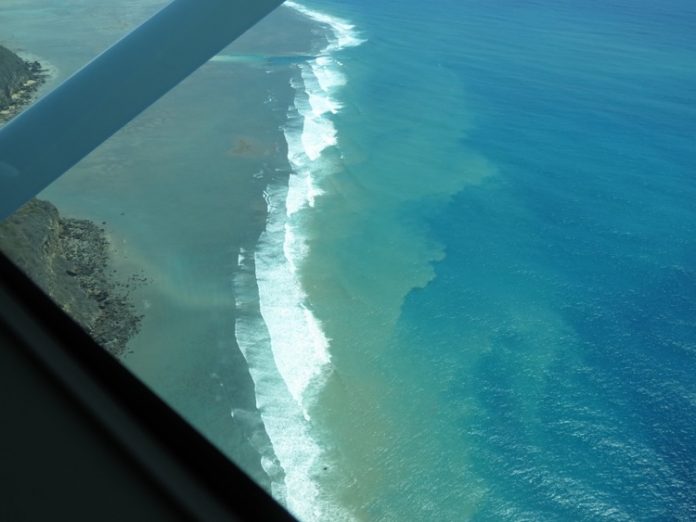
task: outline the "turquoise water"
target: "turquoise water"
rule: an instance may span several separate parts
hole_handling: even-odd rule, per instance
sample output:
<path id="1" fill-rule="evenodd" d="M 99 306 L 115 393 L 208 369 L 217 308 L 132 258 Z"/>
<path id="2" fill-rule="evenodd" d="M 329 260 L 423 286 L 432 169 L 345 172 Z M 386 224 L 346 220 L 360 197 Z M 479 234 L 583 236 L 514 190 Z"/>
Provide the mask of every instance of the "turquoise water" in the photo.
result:
<path id="1" fill-rule="evenodd" d="M 305 240 L 299 271 L 309 307 L 322 326 L 330 359 L 307 407 L 329 464 L 315 479 L 327 494 L 338 491 L 338 500 L 357 518 L 367 520 L 689 520 L 696 517 L 696 292 L 696 187 L 693 176 L 696 163 L 696 12 L 689 2 L 448 2 L 369 2 L 343 1 L 310 3 L 353 24 L 362 44 L 336 53 L 347 83 L 333 94 L 342 108 L 329 116 L 335 125 L 336 147 L 327 147 L 311 166 L 315 201 L 290 217 L 291 228 Z"/>

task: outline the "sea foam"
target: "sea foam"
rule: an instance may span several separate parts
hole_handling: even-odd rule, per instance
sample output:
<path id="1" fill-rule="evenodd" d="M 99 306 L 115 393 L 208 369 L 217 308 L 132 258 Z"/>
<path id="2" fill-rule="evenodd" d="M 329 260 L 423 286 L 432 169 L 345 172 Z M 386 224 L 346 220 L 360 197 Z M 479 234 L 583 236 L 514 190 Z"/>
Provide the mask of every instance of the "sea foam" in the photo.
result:
<path id="1" fill-rule="evenodd" d="M 296 95 L 284 129 L 291 172 L 286 183 L 275 183 L 268 186 L 264 194 L 268 211 L 266 228 L 260 237 L 252 259 L 248 252 L 239 254 L 236 280 L 238 313 L 236 331 L 238 343 L 248 363 L 256 388 L 256 402 L 281 470 L 277 469 L 271 456 L 263 454 L 262 462 L 271 479 L 273 494 L 303 521 L 350 519 L 320 487 L 316 479 L 327 461 L 312 425 L 309 407 L 331 371 L 330 342 L 313 312 L 300 280 L 299 272 L 309 252 L 303 221 L 321 194 L 319 180 L 333 170 L 323 152 L 338 145 L 338 134 L 331 116 L 341 110 L 342 105 L 335 96 L 347 80 L 334 53 L 362 43 L 353 26 L 344 20 L 313 10 L 295 2 L 285 2 L 288 6 L 327 28 L 327 45 L 311 60 L 298 65 L 298 75 L 290 81 Z"/>

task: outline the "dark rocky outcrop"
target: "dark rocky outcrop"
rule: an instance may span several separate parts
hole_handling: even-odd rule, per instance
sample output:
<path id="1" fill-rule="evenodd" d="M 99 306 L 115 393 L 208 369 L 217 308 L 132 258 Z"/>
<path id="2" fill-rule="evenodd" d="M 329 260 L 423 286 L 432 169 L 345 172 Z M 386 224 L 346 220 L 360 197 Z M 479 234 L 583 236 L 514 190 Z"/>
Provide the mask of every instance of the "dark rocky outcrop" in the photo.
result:
<path id="1" fill-rule="evenodd" d="M 133 277 L 128 284 L 115 284 L 106 273 L 109 263 L 109 244 L 104 230 L 91 221 L 62 218 L 55 206 L 45 201 L 33 199 L 9 218 L 0 223 L 0 249 L 74 319 L 93 336 L 96 341 L 113 354 L 119 355 L 124 352 L 127 342 L 138 329 L 141 319 L 136 313 L 128 297 L 127 286 L 143 280 Z"/>
<path id="2" fill-rule="evenodd" d="M 44 80 L 45 75 L 41 66 L 38 62 L 26 62 L 5 47 L 0 46 L 0 122 L 14 115 L 23 105 L 27 103 Z"/>

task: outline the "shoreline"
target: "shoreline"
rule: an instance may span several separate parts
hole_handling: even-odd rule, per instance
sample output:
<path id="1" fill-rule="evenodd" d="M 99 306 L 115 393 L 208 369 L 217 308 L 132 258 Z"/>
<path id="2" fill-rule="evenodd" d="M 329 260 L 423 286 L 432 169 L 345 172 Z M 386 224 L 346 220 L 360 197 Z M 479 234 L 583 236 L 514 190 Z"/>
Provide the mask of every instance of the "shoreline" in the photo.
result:
<path id="1" fill-rule="evenodd" d="M 90 334 L 98 344 L 117 358 L 125 354 L 128 342 L 139 330 L 143 316 L 137 314 L 130 298 L 130 288 L 147 280 L 135 274 L 123 283 L 112 277 L 111 245 L 105 230 L 93 221 L 62 216 L 56 206 L 47 201 L 33 198 L 11 216 L 0 223 L 0 249 L 64 310 Z M 0 46 L 0 121 L 0 128 L 32 102 L 48 77 L 48 71 L 37 61 L 26 61 L 5 47 Z"/>
<path id="2" fill-rule="evenodd" d="M 145 282 L 144 278 L 134 275 L 125 283 L 113 280 L 110 276 L 110 243 L 105 230 L 92 221 L 62 217 L 55 206 L 49 202 L 34 198 L 0 224 L 0 249 L 38 285 L 67 313 L 87 331 L 97 343 L 114 356 L 122 356 L 126 351 L 128 341 L 138 332 L 142 316 L 137 314 L 129 297 L 130 289 Z"/>
<path id="3" fill-rule="evenodd" d="M 351 520 L 351 515 L 326 480 L 341 468 L 331 451 L 331 443 L 322 437 L 322 431 L 312 417 L 315 404 L 333 370 L 329 342 L 313 310 L 302 281 L 301 270 L 308 252 L 305 212 L 312 212 L 316 198 L 322 196 L 321 181 L 334 172 L 331 149 L 338 145 L 338 133 L 332 117 L 342 109 L 339 92 L 347 80 L 342 70 L 342 62 L 333 54 L 363 42 L 355 28 L 346 20 L 311 9 L 295 2 L 289 2 L 284 6 L 314 25 L 315 44 L 310 57 L 298 63 L 290 81 L 294 93 L 282 129 L 287 149 L 286 159 L 290 168 L 289 178 L 270 182 L 264 192 L 268 215 L 265 229 L 252 250 L 254 256 L 241 256 L 242 286 L 244 273 L 254 274 L 260 324 L 240 322 L 238 338 L 258 387 L 257 400 L 274 450 L 285 473 L 284 495 L 287 508 L 302 520 Z"/>
<path id="4" fill-rule="evenodd" d="M 162 396 L 286 506 L 313 519 L 311 512 L 333 513 L 331 519 L 341 520 L 333 491 L 318 484 L 330 468 L 323 460 L 296 458 L 308 439 L 321 454 L 316 430 L 308 424 L 301 408 L 293 418 L 291 433 L 283 433 L 278 395 L 296 410 L 296 404 L 277 368 L 270 343 L 264 342 L 251 354 L 243 337 L 266 328 L 258 303 L 256 267 L 229 266 L 229 257 L 248 254 L 249 262 L 254 263 L 259 237 L 265 231 L 271 209 L 263 202 L 269 188 L 292 181 L 292 193 L 298 195 L 300 178 L 290 165 L 286 130 L 302 121 L 297 109 L 298 93 L 305 104 L 311 101 L 300 85 L 313 70 L 322 77 L 311 82 L 336 81 L 326 74 L 328 62 L 314 62 L 338 36 L 323 21 L 288 6 L 277 11 L 276 18 L 260 35 L 238 40 L 227 53 L 246 56 L 252 51 L 258 55 L 284 58 L 262 66 L 212 61 L 202 82 L 203 72 L 186 80 L 186 86 L 171 93 L 114 139 L 105 143 L 99 155 L 86 159 L 44 195 L 74 215 L 90 217 L 95 223 L 108 222 L 113 230 L 113 247 L 119 251 L 115 266 L 128 272 L 135 265 L 146 267 L 152 283 L 134 293 L 138 309 L 147 315 L 123 360 L 127 367 Z M 202 145 L 182 140 L 180 128 L 194 121 L 205 121 L 194 129 L 207 134 L 204 183 L 213 198 L 198 197 L 188 202 L 194 214 L 216 217 L 199 222 L 184 217 L 168 203 L 181 197 L 180 183 L 169 184 L 172 175 L 185 182 L 189 173 L 168 159 L 183 156 L 197 158 Z M 124 183 L 142 168 L 135 158 L 148 168 L 148 177 L 138 177 L 143 196 L 132 198 Z M 247 93 L 243 88 L 232 95 L 230 87 L 245 79 L 261 83 Z M 153 147 L 157 154 L 140 155 L 142 145 L 132 146 L 135 135 Z M 287 198 L 277 193 L 279 218 L 286 219 Z M 281 21 L 294 28 L 287 38 L 272 30 Z M 261 107 L 261 102 L 273 112 L 263 116 L 245 107 Z M 213 95 L 217 97 L 215 111 L 199 101 Z M 155 249 L 146 232 L 160 230 Z M 231 125 L 224 114 L 235 114 L 240 123 Z M 148 141 L 153 128 L 161 135 L 156 142 Z M 301 491 L 311 482 L 312 493 L 305 498 Z M 231 273 L 237 290 L 228 293 Z M 157 199 L 148 198 L 148 189 L 160 193 Z M 247 314 L 242 305 L 249 298 L 252 305 Z M 312 321 L 310 331 L 315 334 L 321 327 Z M 316 144 L 310 153 L 312 157 L 321 152 Z M 341 105 L 328 103 L 331 113 Z M 293 112 L 294 124 L 288 120 L 288 109 Z M 282 256 L 269 262 L 289 262 Z M 317 124 L 330 115 L 317 115 Z M 268 431 L 274 431 L 274 441 L 268 440 Z M 120 200 L 118 207 L 104 203 Z M 148 162 L 157 157 L 156 169 Z M 266 364 L 274 379 L 271 386 Z M 60 70 L 70 70 L 59 61 Z M 179 144 L 176 149 L 163 143 Z M 224 71 L 236 69 L 234 76 Z"/>
<path id="5" fill-rule="evenodd" d="M 33 101 L 40 87 L 44 85 L 49 75 L 48 71 L 40 62 L 25 60 L 0 44 L 0 128 Z"/>

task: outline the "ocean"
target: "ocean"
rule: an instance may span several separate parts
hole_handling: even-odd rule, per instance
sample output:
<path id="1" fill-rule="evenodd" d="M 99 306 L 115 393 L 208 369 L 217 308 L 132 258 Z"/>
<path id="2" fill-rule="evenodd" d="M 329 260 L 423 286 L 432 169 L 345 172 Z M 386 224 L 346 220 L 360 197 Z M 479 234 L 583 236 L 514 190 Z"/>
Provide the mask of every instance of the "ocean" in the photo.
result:
<path id="1" fill-rule="evenodd" d="M 522 520 L 696 520 L 696 123 L 696 6 L 685 0 L 527 1 L 304 0 L 287 4 L 187 80 L 47 190 L 45 195 L 67 213 L 105 222 L 113 244 L 117 274 L 143 271 L 151 281 L 133 294 L 146 319 L 124 362 L 303 521 Z M 46 31 L 48 20 L 58 17 L 77 31 L 86 20 L 59 14 L 49 0 L 12 0 L 10 42 L 67 71 L 163 2 L 66 2 L 104 14 L 102 36 L 80 32 L 76 42 Z"/>

